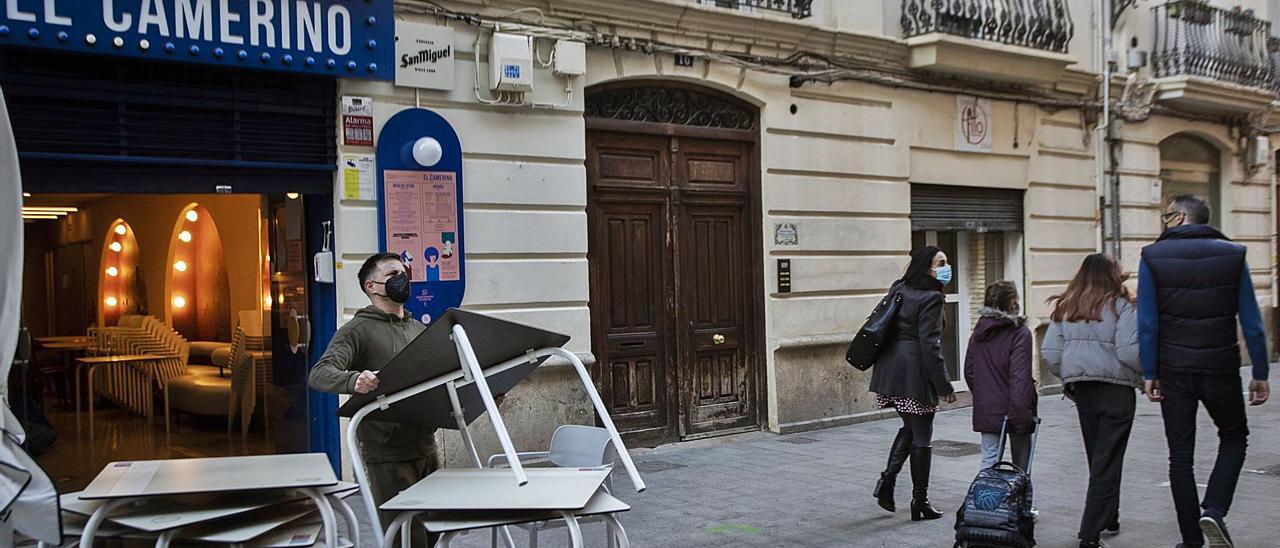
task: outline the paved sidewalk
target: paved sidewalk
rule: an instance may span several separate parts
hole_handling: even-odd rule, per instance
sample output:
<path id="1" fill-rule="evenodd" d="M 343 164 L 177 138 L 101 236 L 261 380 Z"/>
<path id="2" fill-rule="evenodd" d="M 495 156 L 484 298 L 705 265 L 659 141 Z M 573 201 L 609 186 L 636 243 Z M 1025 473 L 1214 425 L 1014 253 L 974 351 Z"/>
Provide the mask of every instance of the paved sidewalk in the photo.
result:
<path id="1" fill-rule="evenodd" d="M 753 546 L 908 546 L 915 547 L 952 546 L 954 515 L 980 462 L 974 445 L 969 456 L 939 456 L 951 442 L 976 442 L 967 408 L 938 415 L 931 495 L 936 506 L 950 514 L 937 521 L 912 523 L 907 508 L 910 486 L 908 469 L 904 469 L 898 485 L 898 513 L 880 510 L 870 495 L 899 421 L 887 420 L 785 436 L 757 433 L 672 445 L 634 452 L 649 489 L 638 495 L 622 473 L 614 476 L 618 494 L 635 508 L 621 517 L 636 547 Z M 1037 505 L 1041 511 L 1036 537 L 1042 547 L 1073 547 L 1087 483 L 1087 469 L 1073 404 L 1055 395 L 1039 400 L 1043 426 L 1033 471 Z M 1173 546 L 1179 541 L 1167 481 L 1167 454 L 1158 407 L 1139 396 L 1137 416 L 1125 466 L 1121 508 L 1121 535 L 1105 540 L 1110 546 Z M 1265 406 L 1248 408 L 1251 432 L 1248 458 L 1228 524 L 1239 547 L 1280 546 L 1280 402 L 1274 400 Z M 1218 440 L 1206 414 L 1202 411 L 1197 444 L 1197 480 L 1203 484 L 1207 479 Z M 604 546 L 603 524 L 585 526 L 588 546 Z M 566 534 L 562 529 L 542 534 L 542 546 L 566 546 Z M 469 547 L 488 546 L 488 534 L 473 534 L 454 544 Z M 524 543 L 524 533 L 516 532 L 517 543 Z"/>

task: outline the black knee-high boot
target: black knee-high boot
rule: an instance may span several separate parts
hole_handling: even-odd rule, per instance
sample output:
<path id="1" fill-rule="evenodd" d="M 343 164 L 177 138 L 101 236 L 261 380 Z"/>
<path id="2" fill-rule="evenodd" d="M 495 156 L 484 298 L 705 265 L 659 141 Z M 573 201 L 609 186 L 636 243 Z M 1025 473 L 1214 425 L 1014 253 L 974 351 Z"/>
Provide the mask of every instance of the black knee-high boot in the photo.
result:
<path id="1" fill-rule="evenodd" d="M 894 492 L 898 475 L 909 455 L 912 436 L 911 431 L 902 427 L 898 432 L 891 446 L 886 467 L 875 487 L 874 495 L 878 500 L 879 506 L 891 512 L 896 512 L 896 505 L 894 499 Z"/>
<path id="2" fill-rule="evenodd" d="M 928 492 L 931 462 L 931 447 L 923 447 L 917 446 L 910 449 L 910 455 L 911 475 L 913 483 L 913 495 L 911 503 L 911 513 L 913 521 L 940 519 L 944 515 L 932 507 L 928 497 Z"/>

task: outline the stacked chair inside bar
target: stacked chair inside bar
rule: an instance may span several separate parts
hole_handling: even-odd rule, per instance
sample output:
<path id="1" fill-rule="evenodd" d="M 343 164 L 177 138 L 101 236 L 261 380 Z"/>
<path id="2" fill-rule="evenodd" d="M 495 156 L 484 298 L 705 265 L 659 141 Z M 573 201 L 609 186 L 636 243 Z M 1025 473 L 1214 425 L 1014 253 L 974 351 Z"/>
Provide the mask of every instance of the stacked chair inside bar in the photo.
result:
<path id="1" fill-rule="evenodd" d="M 235 330 L 229 363 L 231 367 L 231 390 L 228 403 L 227 420 L 227 432 L 231 432 L 238 414 L 240 420 L 242 437 L 246 436 L 258 401 L 262 401 L 262 413 L 264 429 L 268 426 L 268 403 L 272 381 L 272 364 L 268 339 L 262 335 L 262 330 L 251 323 L 243 323 Z"/>
<path id="2" fill-rule="evenodd" d="M 112 368 L 100 378 L 98 389 L 113 403 L 139 414 L 149 415 L 153 404 L 150 391 L 152 386 L 162 387 L 172 378 L 186 374 L 186 365 L 190 345 L 184 337 L 153 316 L 125 315 L 118 326 L 92 329 L 89 334 L 95 342 L 93 353 L 99 356 L 126 355 L 144 355 L 157 356 L 154 360 L 135 362 L 126 367 Z"/>

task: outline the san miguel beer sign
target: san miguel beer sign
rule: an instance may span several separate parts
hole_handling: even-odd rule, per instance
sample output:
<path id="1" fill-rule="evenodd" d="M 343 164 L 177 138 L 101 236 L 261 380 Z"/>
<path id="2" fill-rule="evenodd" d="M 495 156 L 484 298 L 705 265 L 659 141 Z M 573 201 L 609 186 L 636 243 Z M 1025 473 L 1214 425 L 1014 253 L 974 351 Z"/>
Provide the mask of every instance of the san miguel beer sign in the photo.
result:
<path id="1" fill-rule="evenodd" d="M 423 89 L 452 90 L 454 86 L 454 67 L 455 61 L 454 36 L 451 28 L 439 26 L 399 21 L 396 25 L 395 68 L 395 85 Z"/>
<path id="2" fill-rule="evenodd" d="M 0 46 L 13 46 L 274 71 L 282 71 L 352 78 L 389 80 L 393 78 L 394 20 L 391 0 L 367 1 L 321 0 L 0 0 Z"/>

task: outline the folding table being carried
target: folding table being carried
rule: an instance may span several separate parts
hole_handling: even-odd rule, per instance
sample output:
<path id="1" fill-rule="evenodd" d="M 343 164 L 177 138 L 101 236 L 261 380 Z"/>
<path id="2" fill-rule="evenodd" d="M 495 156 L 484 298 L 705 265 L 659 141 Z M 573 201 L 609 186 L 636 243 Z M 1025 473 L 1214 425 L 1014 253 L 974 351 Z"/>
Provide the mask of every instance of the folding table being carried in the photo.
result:
<path id="1" fill-rule="evenodd" d="M 551 356 L 563 358 L 575 369 L 603 427 L 607 430 L 616 453 L 638 493 L 646 488 L 581 359 L 561 347 L 569 341 L 568 336 L 478 313 L 451 308 L 378 372 L 379 388 L 371 393 L 352 396 L 339 410 L 339 415 L 351 418 L 346 433 L 348 450 L 373 529 L 382 536 L 383 546 L 390 546 L 398 531 L 406 543 L 415 516 L 431 511 L 425 528 L 443 534 L 439 546 L 446 546 L 452 537 L 465 530 L 564 518 L 576 547 L 582 543 L 576 520 L 579 515 L 609 515 L 630 509 L 601 488 L 610 468 L 568 469 L 523 468 L 494 398 L 506 393 Z M 381 523 L 368 481 L 356 434 L 359 426 L 366 419 L 458 430 L 475 469 L 438 470 L 380 507 L 400 514 L 391 525 Z M 484 469 L 467 426 L 487 412 L 510 469 Z M 625 533 L 615 519 L 606 518 L 612 532 L 626 546 Z M 511 548 L 515 545 L 503 527 L 504 538 Z"/>

